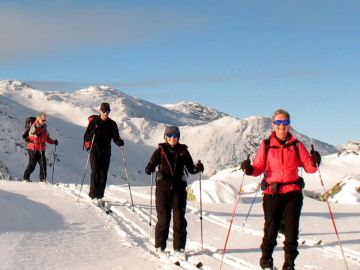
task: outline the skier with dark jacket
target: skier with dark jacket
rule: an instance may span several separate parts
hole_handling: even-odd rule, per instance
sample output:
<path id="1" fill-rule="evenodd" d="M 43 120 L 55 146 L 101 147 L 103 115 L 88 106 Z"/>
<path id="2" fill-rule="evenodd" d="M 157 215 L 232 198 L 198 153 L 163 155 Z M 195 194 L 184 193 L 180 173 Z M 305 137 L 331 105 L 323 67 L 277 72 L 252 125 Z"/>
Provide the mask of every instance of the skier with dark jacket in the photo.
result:
<path id="1" fill-rule="evenodd" d="M 104 195 L 107 180 L 107 176 L 110 162 L 111 152 L 111 140 L 120 147 L 124 145 L 124 141 L 120 137 L 118 128 L 116 122 L 109 118 L 110 111 L 110 107 L 109 103 L 102 103 L 99 111 L 100 115 L 94 117 L 93 121 L 90 121 L 84 135 L 84 141 L 93 141 L 90 154 L 91 178 L 89 196 L 95 204 L 99 204 Z"/>
<path id="2" fill-rule="evenodd" d="M 33 124 L 31 125 L 28 136 L 26 139 L 27 143 L 27 149 L 29 157 L 29 162 L 24 172 L 23 179 L 28 182 L 31 182 L 30 177 L 31 173 L 35 170 L 36 164 L 38 162 L 40 167 L 39 178 L 39 182 L 45 182 L 47 174 L 47 165 L 45 153 L 46 147 L 46 143 L 58 145 L 57 139 L 53 140 L 49 135 L 47 128 L 46 122 L 47 116 L 45 112 L 41 112 L 36 118 Z"/>
<path id="3" fill-rule="evenodd" d="M 315 173 L 321 161 L 320 154 L 316 151 L 312 150 L 310 155 L 303 144 L 299 141 L 289 132 L 290 126 L 290 116 L 288 112 L 282 109 L 277 109 L 272 118 L 272 125 L 273 131 L 269 139 L 268 144 L 264 141 L 260 145 L 252 165 L 249 159 L 245 160 L 241 163 L 241 169 L 248 175 L 257 176 L 264 173 L 263 188 L 264 188 L 263 207 L 265 221 L 264 226 L 264 233 L 263 240 L 261 245 L 262 255 L 260 259 L 260 266 L 264 269 L 273 269 L 273 262 L 272 253 L 277 243 L 276 240 L 278 233 L 281 220 L 283 219 L 284 223 L 284 231 L 285 239 L 284 243 L 285 259 L 282 270 L 291 270 L 295 269 L 295 259 L 299 253 L 297 249 L 298 245 L 299 223 L 300 216 L 303 203 L 302 184 L 303 179 L 299 177 L 298 168 L 302 166 L 307 173 Z"/>
<path id="4" fill-rule="evenodd" d="M 171 211 L 173 211 L 173 246 L 176 256 L 185 260 L 185 249 L 187 233 L 187 222 L 185 217 L 187 198 L 186 183 L 187 172 L 194 174 L 204 171 L 204 165 L 199 161 L 195 166 L 186 145 L 179 143 L 180 135 L 180 131 L 178 127 L 174 126 L 167 126 L 164 135 L 165 142 L 158 145 L 144 171 L 149 175 L 154 172 L 157 166 L 156 179 L 156 192 L 155 190 L 157 218 L 158 218 L 155 230 L 155 247 L 158 254 L 164 253 L 168 236 L 171 218 Z"/>

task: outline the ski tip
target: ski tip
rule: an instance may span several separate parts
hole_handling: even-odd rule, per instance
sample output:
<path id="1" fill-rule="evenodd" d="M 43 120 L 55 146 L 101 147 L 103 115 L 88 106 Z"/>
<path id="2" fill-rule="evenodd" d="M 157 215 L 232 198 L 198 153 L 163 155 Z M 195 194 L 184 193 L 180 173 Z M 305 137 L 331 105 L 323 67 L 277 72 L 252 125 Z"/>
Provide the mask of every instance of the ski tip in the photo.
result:
<path id="1" fill-rule="evenodd" d="M 177 266 L 180 266 L 180 262 L 178 261 L 177 260 L 174 264 Z"/>

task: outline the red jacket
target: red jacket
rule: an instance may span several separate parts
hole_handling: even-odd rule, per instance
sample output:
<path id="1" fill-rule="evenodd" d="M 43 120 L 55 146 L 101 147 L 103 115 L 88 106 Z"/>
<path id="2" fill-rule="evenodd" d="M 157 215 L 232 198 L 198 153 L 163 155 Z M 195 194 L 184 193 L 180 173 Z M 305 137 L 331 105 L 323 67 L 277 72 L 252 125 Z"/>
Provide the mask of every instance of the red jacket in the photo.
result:
<path id="1" fill-rule="evenodd" d="M 262 142 L 256 154 L 253 164 L 253 176 L 257 176 L 264 172 L 265 174 L 265 181 L 269 184 L 277 182 L 280 183 L 295 182 L 299 177 L 298 170 L 299 166 L 304 168 L 305 172 L 310 173 L 316 172 L 317 168 L 313 166 L 310 154 L 302 143 L 299 140 L 297 144 L 298 150 L 298 155 L 293 142 L 297 139 L 289 133 L 289 138 L 285 144 L 286 145 L 291 145 L 287 147 L 283 145 L 282 146 L 273 131 L 270 138 L 270 145 L 269 145 L 267 157 L 265 157 L 266 149 L 265 142 Z M 287 185 L 279 185 L 278 192 L 280 194 L 286 193 L 297 190 L 302 190 L 297 184 L 289 184 Z M 269 186 L 264 191 L 265 194 L 271 194 Z M 275 145 L 275 149 L 271 147 Z"/>
<path id="2" fill-rule="evenodd" d="M 39 125 L 37 120 L 35 120 L 35 121 L 31 127 L 29 132 L 27 149 L 29 150 L 36 151 L 45 151 L 46 149 L 46 143 L 54 144 L 54 140 L 50 138 L 49 134 L 46 128 L 46 125 L 41 126 Z"/>

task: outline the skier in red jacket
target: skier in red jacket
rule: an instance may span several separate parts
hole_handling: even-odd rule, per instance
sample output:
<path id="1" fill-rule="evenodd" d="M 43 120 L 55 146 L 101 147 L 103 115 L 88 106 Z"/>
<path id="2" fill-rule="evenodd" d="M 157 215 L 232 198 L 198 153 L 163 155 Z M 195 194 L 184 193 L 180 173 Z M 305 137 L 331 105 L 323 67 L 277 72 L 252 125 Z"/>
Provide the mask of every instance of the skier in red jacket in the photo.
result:
<path id="1" fill-rule="evenodd" d="M 31 126 L 29 131 L 29 135 L 27 138 L 27 143 L 28 141 L 27 147 L 29 158 L 29 162 L 27 167 L 25 170 L 23 178 L 26 181 L 30 182 L 30 175 L 35 169 L 37 163 L 39 163 L 40 168 L 39 179 L 40 182 L 45 182 L 47 173 L 45 152 L 46 148 L 46 143 L 58 145 L 58 141 L 51 138 L 50 137 L 46 127 L 46 114 L 42 111 L 36 118 L 35 122 Z"/>
<path id="2" fill-rule="evenodd" d="M 273 269 L 273 262 L 272 253 L 277 243 L 276 241 L 281 221 L 283 218 L 285 239 L 284 243 L 285 259 L 282 270 L 291 270 L 295 269 L 295 265 L 294 261 L 299 253 L 297 249 L 298 245 L 299 222 L 303 200 L 302 188 L 305 186 L 303 180 L 298 173 L 298 168 L 302 166 L 307 173 L 315 173 L 321 161 L 320 154 L 316 151 L 312 150 L 310 155 L 303 144 L 299 141 L 289 132 L 290 126 L 290 116 L 288 112 L 282 109 L 277 109 L 272 118 L 272 125 L 273 131 L 268 139 L 263 141 L 258 150 L 252 165 L 249 159 L 245 160 L 241 163 L 241 169 L 248 175 L 257 176 L 264 172 L 264 179 L 262 183 L 262 189 L 264 190 L 263 203 L 263 208 L 265 221 L 264 228 L 264 234 L 261 246 L 262 254 L 260 261 L 260 266 L 264 269 Z"/>

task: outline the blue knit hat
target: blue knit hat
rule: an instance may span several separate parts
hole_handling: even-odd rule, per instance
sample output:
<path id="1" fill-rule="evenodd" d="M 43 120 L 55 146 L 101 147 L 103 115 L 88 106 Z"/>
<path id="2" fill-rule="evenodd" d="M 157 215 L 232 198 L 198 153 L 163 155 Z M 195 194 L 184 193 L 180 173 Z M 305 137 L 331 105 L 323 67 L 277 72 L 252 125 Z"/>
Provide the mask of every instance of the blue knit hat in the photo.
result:
<path id="1" fill-rule="evenodd" d="M 167 126 L 164 133 L 164 136 L 171 134 L 177 134 L 179 139 L 180 139 L 180 131 L 178 127 L 176 126 Z"/>

